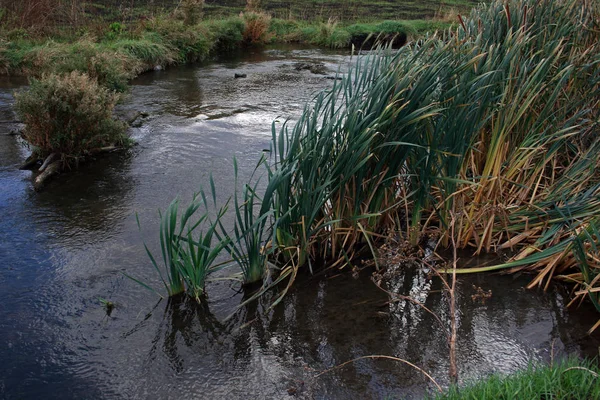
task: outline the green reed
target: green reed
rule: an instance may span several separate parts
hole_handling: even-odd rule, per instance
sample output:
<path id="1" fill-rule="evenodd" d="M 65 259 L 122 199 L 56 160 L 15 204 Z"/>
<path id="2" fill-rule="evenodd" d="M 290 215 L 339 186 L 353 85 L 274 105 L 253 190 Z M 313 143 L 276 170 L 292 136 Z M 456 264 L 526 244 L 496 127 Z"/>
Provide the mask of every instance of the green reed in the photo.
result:
<path id="1" fill-rule="evenodd" d="M 159 211 L 160 219 L 160 231 L 159 235 L 163 267 L 161 268 L 146 244 L 144 246 L 153 266 L 157 272 L 169 296 L 172 296 L 186 292 L 199 301 L 204 296 L 206 281 L 209 275 L 225 265 L 216 263 L 221 251 L 229 245 L 229 237 L 222 238 L 218 236 L 218 231 L 220 220 L 227 210 L 226 206 L 218 210 L 215 218 L 211 220 L 205 196 L 203 192 L 194 195 L 192 200 L 179 217 L 180 202 L 179 198 L 174 199 L 164 213 Z M 198 212 L 201 207 L 205 207 L 203 212 Z"/>
<path id="2" fill-rule="evenodd" d="M 253 176 L 262 175 L 264 185 L 256 178 L 238 188 L 237 166 L 234 162 L 236 182 L 234 226 L 230 232 L 220 223 L 218 237 L 242 270 L 245 282 L 261 281 L 274 269 L 289 277 L 288 288 L 300 268 L 315 269 L 317 265 L 342 268 L 370 251 L 376 260 L 378 246 L 391 232 L 416 246 L 431 237 L 438 238 L 438 246 L 455 245 L 478 252 L 510 249 L 516 255 L 506 263 L 473 271 L 507 268 L 528 268 L 539 273 L 532 284 L 541 284 L 556 275 L 580 284 L 589 293 L 596 293 L 600 259 L 589 256 L 600 239 L 594 232 L 582 239 L 581 233 L 590 231 L 600 216 L 599 136 L 600 98 L 600 60 L 597 10 L 583 6 L 576 0 L 514 0 L 507 2 L 498 0 L 474 10 L 468 18 L 460 16 L 458 28 L 409 45 L 396 52 L 386 47 L 361 58 L 357 64 L 330 88 L 317 95 L 295 123 L 285 122 L 278 130 L 273 123 L 270 158 L 262 157 Z M 165 241 L 165 254 L 179 253 L 178 244 Z M 161 224 L 161 236 L 173 235 L 174 224 Z"/>

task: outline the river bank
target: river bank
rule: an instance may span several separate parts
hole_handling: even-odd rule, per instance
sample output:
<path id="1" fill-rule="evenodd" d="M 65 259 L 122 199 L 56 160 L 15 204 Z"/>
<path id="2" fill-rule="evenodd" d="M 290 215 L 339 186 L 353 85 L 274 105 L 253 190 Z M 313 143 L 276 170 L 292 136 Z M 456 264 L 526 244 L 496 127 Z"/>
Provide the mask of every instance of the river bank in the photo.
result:
<path id="1" fill-rule="evenodd" d="M 369 48 L 380 42 L 401 46 L 409 39 L 448 27 L 452 22 L 445 20 L 386 21 L 376 23 L 358 23 L 341 25 L 333 21 L 316 22 L 276 19 L 263 12 L 249 11 L 234 17 L 200 21 L 191 25 L 170 15 L 160 15 L 147 19 L 138 20 L 126 25 L 119 22 L 107 23 L 100 26 L 84 26 L 76 33 L 56 30 L 49 34 L 39 34 L 22 29 L 4 29 L 0 31 L 0 74 L 39 77 L 48 73 L 64 74 L 74 71 L 84 72 L 111 90 L 125 91 L 129 80 L 144 72 L 181 64 L 201 62 L 238 49 L 281 43 L 290 43 L 321 46 L 331 48 Z"/>

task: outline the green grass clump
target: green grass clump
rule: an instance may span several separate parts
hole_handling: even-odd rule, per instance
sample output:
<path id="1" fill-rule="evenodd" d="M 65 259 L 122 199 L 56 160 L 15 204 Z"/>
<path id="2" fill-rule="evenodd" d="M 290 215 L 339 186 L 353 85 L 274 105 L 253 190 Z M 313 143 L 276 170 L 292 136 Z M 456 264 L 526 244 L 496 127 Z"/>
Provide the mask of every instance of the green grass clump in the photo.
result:
<path id="1" fill-rule="evenodd" d="M 292 20 L 288 20 L 282 19 L 272 18 L 270 22 L 268 31 L 272 38 L 272 41 L 276 41 L 291 42 L 299 41 L 301 35 L 300 28 L 300 23 L 296 21 Z"/>
<path id="2" fill-rule="evenodd" d="M 147 38 L 137 39 L 121 39 L 109 44 L 108 48 L 114 52 L 128 55 L 144 64 L 149 66 L 164 65 L 168 65 L 173 63 L 175 59 L 170 48 L 163 44 L 155 37 L 151 36 Z"/>
<path id="3" fill-rule="evenodd" d="M 407 35 L 415 34 L 411 26 L 402 21 L 398 21 L 388 20 L 389 21 L 384 21 L 376 25 L 375 30 L 376 33 L 380 33 L 390 35 L 398 34 L 403 33 Z"/>
<path id="4" fill-rule="evenodd" d="M 367 36 L 371 34 L 375 33 L 376 29 L 374 24 L 358 23 L 346 27 L 346 29 L 353 37 L 362 36 Z"/>
<path id="5" fill-rule="evenodd" d="M 600 398 L 600 369 L 593 362 L 570 359 L 570 360 L 548 366 L 530 367 L 525 371 L 506 376 L 495 375 L 476 383 L 462 387 L 453 386 L 448 392 L 435 397 L 436 400 L 470 400 L 525 399 L 587 400 Z"/>
<path id="6" fill-rule="evenodd" d="M 155 17 L 148 22 L 145 26 L 144 38 L 153 42 L 162 43 L 166 48 L 175 52 L 174 61 L 176 63 L 195 62 L 205 60 L 209 55 L 211 51 L 213 41 L 208 28 L 202 25 L 194 26 L 186 26 L 183 21 L 179 21 L 171 18 L 159 17 Z"/>
<path id="7" fill-rule="evenodd" d="M 45 74 L 65 74 L 76 71 L 86 74 L 92 78 L 97 79 L 100 84 L 113 90 L 124 91 L 127 87 L 127 81 L 141 71 L 142 62 L 127 51 L 118 51 L 100 43 L 96 43 L 89 38 L 85 37 L 72 43 L 54 42 L 56 41 L 38 42 L 19 41 L 11 43 L 5 50 L 4 55 L 8 65 L 8 73 L 39 77 Z"/>
<path id="8" fill-rule="evenodd" d="M 351 35 L 346 30 L 337 26 L 337 24 L 331 23 L 323 23 L 316 30 L 316 34 L 308 40 L 309 42 L 321 46 L 332 48 L 344 48 L 349 46 Z"/>
<path id="9" fill-rule="evenodd" d="M 369 24 L 361 23 L 348 26 L 344 29 L 350 34 L 350 41 L 354 46 L 359 47 L 371 48 L 379 44 L 391 43 L 399 46 L 405 44 L 408 38 L 414 36 L 416 32 L 410 24 L 404 21 L 384 21 L 378 24 Z"/>
<path id="10" fill-rule="evenodd" d="M 405 43 L 408 36 L 413 36 L 416 32 L 412 26 L 404 21 L 385 21 L 378 24 L 359 23 L 346 26 L 343 26 L 333 21 L 317 24 L 301 24 L 297 23 L 291 24 L 284 24 L 278 20 L 273 20 L 271 31 L 275 33 L 276 37 L 282 37 L 288 41 L 300 41 L 331 48 L 346 48 L 352 45 L 359 47 L 373 47 L 377 44 L 393 42 L 401 45 Z"/>
<path id="11" fill-rule="evenodd" d="M 449 21 L 432 19 L 430 20 L 417 20 L 403 21 L 403 24 L 407 27 L 409 32 L 416 36 L 422 35 L 428 33 L 432 33 L 436 31 L 440 31 L 441 32 L 449 28 L 453 25 L 458 24 L 458 19 Z"/>
<path id="12" fill-rule="evenodd" d="M 147 253 L 169 296 L 185 293 L 200 301 L 204 298 L 206 281 L 210 274 L 218 270 L 221 266 L 215 263 L 222 250 L 228 246 L 229 238 L 218 238 L 218 229 L 220 225 L 220 219 L 226 211 L 226 207 L 219 210 L 214 220 L 210 219 L 206 197 L 202 194 L 195 194 L 190 203 L 179 216 L 180 200 L 176 199 L 170 204 L 164 214 L 160 212 L 160 243 L 163 267 L 161 268 L 149 248 L 145 246 Z M 204 211 L 198 216 L 198 210 L 204 205 Z"/>

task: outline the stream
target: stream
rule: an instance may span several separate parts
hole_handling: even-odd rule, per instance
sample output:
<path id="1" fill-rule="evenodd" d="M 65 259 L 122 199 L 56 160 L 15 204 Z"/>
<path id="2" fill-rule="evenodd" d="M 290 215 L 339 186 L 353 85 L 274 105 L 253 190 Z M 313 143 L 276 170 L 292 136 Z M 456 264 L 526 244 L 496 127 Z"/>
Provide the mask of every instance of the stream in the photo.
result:
<path id="1" fill-rule="evenodd" d="M 233 156 L 238 160 L 241 183 L 248 179 L 263 151 L 269 147 L 272 121 L 294 120 L 318 91 L 334 84 L 335 71 L 345 71 L 357 58 L 338 52 L 286 46 L 249 50 L 203 65 L 185 66 L 147 73 L 135 79 L 117 113 L 148 112 L 130 133 L 138 144 L 128 151 L 103 156 L 53 180 L 41 193 L 33 190 L 30 171 L 17 170 L 30 151 L 0 123 L 0 361 L 0 399 L 155 399 L 184 398 L 211 399 L 364 399 L 420 398 L 436 389 L 423 375 L 404 364 L 385 359 L 363 359 L 335 369 L 341 363 L 367 355 L 383 355 L 403 358 L 426 370 L 441 386 L 448 386 L 448 350 L 443 328 L 423 309 L 409 302 L 392 302 L 371 280 L 368 268 L 356 275 L 347 271 L 320 276 L 301 276 L 281 303 L 271 310 L 272 294 L 238 308 L 248 296 L 235 280 L 221 279 L 208 283 L 208 302 L 200 306 L 188 299 L 164 299 L 126 276 L 136 277 L 165 294 L 144 250 L 144 242 L 158 256 L 158 209 L 165 209 L 177 194 L 186 202 L 214 176 L 219 201 L 224 202 L 235 190 Z M 475 380 L 495 372 L 508 373 L 527 367 L 530 362 L 545 362 L 570 355 L 598 357 L 600 335 L 585 335 L 599 317 L 589 304 L 567 308 L 568 292 L 558 286 L 546 291 L 525 289 L 532 276 L 477 275 L 460 277 L 458 285 L 458 366 L 461 383 Z M 439 282 L 420 270 L 400 270 L 387 285 L 388 290 L 411 296 L 447 319 L 447 302 Z M 0 79 L 0 121 L 14 120 L 12 92 L 26 85 L 25 79 L 4 77 Z M 325 64 L 323 75 L 296 69 L 297 62 Z M 109 316 L 100 300 L 111 301 L 115 306 Z M 492 294 L 488 299 L 477 296 L 481 291 Z M 234 79 L 234 73 L 245 73 L 247 78 Z M 220 277 L 226 278 L 237 271 L 229 270 Z"/>

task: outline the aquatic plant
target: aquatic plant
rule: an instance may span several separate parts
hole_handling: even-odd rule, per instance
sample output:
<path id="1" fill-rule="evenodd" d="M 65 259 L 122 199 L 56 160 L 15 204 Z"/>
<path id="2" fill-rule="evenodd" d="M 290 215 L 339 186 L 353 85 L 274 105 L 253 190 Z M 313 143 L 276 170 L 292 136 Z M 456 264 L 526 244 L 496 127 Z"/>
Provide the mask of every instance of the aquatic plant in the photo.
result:
<path id="1" fill-rule="evenodd" d="M 286 122 L 279 131 L 273 126 L 270 161 L 262 162 L 268 179 L 263 197 L 255 184 L 243 185 L 241 202 L 235 195 L 237 221 L 230 239 L 235 245 L 234 257 L 244 271 L 249 271 L 249 259 L 262 272 L 269 260 L 293 281 L 297 271 L 305 266 L 312 271 L 315 265 L 343 268 L 368 252 L 376 261 L 378 244 L 391 233 L 415 246 L 436 237 L 438 245 L 472 249 L 476 253 L 510 249 L 515 255 L 504 264 L 455 272 L 459 273 L 503 269 L 527 269 L 539 273 L 531 285 L 547 284 L 554 275 L 582 285 L 580 296 L 597 292 L 599 264 L 591 251 L 597 248 L 599 239 L 595 225 L 600 215 L 599 137 L 600 83 L 599 31 L 592 28 L 599 18 L 596 10 L 573 1 L 496 1 L 474 10 L 469 18 L 459 17 L 459 25 L 441 36 L 435 35 L 394 53 L 386 48 L 365 57 L 329 90 L 319 93 L 291 128 Z M 336 28 L 332 22 L 323 28 L 329 34 Z"/>
<path id="2" fill-rule="evenodd" d="M 234 196 L 235 218 L 233 230 L 230 234 L 223 224 L 220 225 L 222 238 L 228 243 L 224 247 L 241 269 L 244 284 L 250 284 L 262 281 L 268 270 L 268 252 L 264 244 L 267 226 L 270 216 L 268 212 L 269 198 L 268 192 L 262 200 L 258 197 L 257 189 L 259 185 L 260 179 L 252 185 L 244 184 L 241 194 L 241 199 L 238 189 L 238 168 L 237 161 L 234 157 L 235 192 Z M 261 206 L 257 216 L 255 215 L 257 206 Z M 258 165 L 262 164 L 263 158 Z"/>
<path id="3" fill-rule="evenodd" d="M 220 220 L 226 211 L 227 206 L 218 210 L 215 217 L 211 220 L 206 198 L 203 192 L 194 195 L 192 200 L 178 219 L 180 199 L 174 199 L 164 213 L 160 212 L 160 243 L 163 267 L 161 268 L 146 244 L 145 249 L 169 296 L 186 293 L 199 301 L 204 297 L 206 281 L 210 274 L 222 268 L 225 264 L 215 264 L 220 252 L 229 245 L 229 237 L 218 237 L 217 230 L 220 224 Z M 197 212 L 203 205 L 204 211 L 198 216 Z M 139 283 L 147 287 L 147 285 L 134 278 Z"/>
<path id="4" fill-rule="evenodd" d="M 476 10 L 446 39 L 434 37 L 393 55 L 382 51 L 365 59 L 329 91 L 318 96 L 289 132 L 286 125 L 273 139 L 273 170 L 291 171 L 287 180 L 278 188 L 274 214 L 277 227 L 273 240 L 277 248 L 297 247 L 298 266 L 318 257 L 332 266 L 346 266 L 363 247 L 369 248 L 390 229 L 404 236 L 415 246 L 431 235 L 439 237 L 441 246 L 450 242 L 450 219 L 457 219 L 454 240 L 460 248 L 472 247 L 477 252 L 512 248 L 518 254 L 506 264 L 488 268 L 525 267 L 540 271 L 534 285 L 575 265 L 567 260 L 570 239 L 597 218 L 600 182 L 597 175 L 599 78 L 598 33 L 583 24 L 593 10 L 574 7 L 574 1 L 546 2 L 534 6 L 525 1 L 496 2 Z"/>

